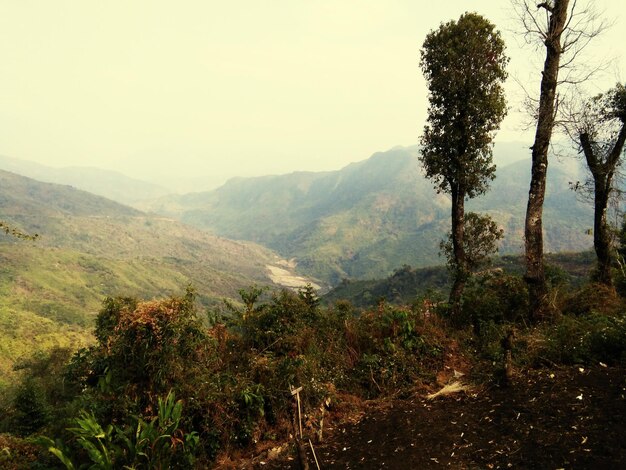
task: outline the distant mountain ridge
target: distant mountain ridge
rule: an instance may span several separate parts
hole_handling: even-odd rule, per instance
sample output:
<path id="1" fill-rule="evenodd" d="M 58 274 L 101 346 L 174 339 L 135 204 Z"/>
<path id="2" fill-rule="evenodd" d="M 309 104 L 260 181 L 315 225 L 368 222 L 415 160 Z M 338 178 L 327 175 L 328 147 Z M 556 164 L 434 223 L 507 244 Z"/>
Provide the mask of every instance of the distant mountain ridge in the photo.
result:
<path id="1" fill-rule="evenodd" d="M 146 209 L 175 218 L 225 237 L 258 242 L 275 250 L 287 258 L 295 258 L 301 270 L 334 284 L 345 278 L 369 279 L 386 276 L 403 263 L 418 267 L 442 263 L 439 257 L 439 242 L 449 229 L 449 200 L 446 195 L 435 193 L 431 182 L 424 177 L 418 161 L 418 147 L 395 147 L 389 151 L 376 153 L 368 159 L 331 172 L 298 172 L 284 175 L 233 179 L 213 191 L 165 197 L 150 204 Z M 584 232 L 591 224 L 591 208 L 577 200 L 567 183 L 579 177 L 576 163 L 559 164 L 555 161 L 550 168 L 544 222 L 546 233 L 546 251 L 588 250 L 593 240 Z M 521 251 L 524 217 L 530 172 L 529 159 L 500 166 L 491 190 L 484 196 L 468 202 L 468 209 L 490 213 L 505 229 L 506 237 L 502 249 L 502 253 L 515 253 Z M 508 162 L 528 153 L 528 149 L 516 144 L 502 147 L 506 155 L 496 153 L 494 160 Z"/>
<path id="2" fill-rule="evenodd" d="M 0 155 L 0 169 L 14 173 L 43 182 L 67 185 L 128 205 L 134 204 L 140 201 L 157 198 L 173 192 L 164 187 L 144 181 L 129 177 L 119 172 L 97 168 L 73 166 L 60 168 L 56 168 L 28 161 L 21 160 Z"/>

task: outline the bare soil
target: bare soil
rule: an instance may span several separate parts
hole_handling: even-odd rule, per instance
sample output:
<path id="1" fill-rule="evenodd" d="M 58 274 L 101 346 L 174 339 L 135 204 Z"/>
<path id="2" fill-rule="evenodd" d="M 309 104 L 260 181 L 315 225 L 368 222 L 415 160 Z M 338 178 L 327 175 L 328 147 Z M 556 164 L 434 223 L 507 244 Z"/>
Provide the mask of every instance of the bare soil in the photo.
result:
<path id="1" fill-rule="evenodd" d="M 622 367 L 605 367 L 600 365 L 589 369 L 578 367 L 532 370 L 518 373 L 512 384 L 506 387 L 491 386 L 429 400 L 420 395 L 411 399 L 370 403 L 358 422 L 337 425 L 329 429 L 323 442 L 314 445 L 321 469 L 425 469 L 449 468 L 460 469 L 626 469 L 626 370 Z M 275 458 L 256 458 L 239 468 L 300 469 L 295 452 L 287 450 Z M 310 469 L 317 469 L 309 449 Z"/>

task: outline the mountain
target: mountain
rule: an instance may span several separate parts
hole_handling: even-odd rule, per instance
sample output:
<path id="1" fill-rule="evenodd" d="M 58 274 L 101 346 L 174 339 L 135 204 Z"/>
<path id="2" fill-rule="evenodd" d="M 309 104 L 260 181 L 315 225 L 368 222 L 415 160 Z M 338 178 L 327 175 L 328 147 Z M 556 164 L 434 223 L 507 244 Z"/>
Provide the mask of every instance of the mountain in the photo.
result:
<path id="1" fill-rule="evenodd" d="M 386 152 L 376 153 L 367 160 L 352 164 L 338 171 L 317 173 L 299 172 L 285 175 L 232 179 L 216 190 L 179 196 L 168 196 L 150 204 L 146 209 L 169 216 L 228 238 L 253 241 L 268 246 L 287 258 L 293 258 L 302 271 L 335 284 L 343 278 L 364 279 L 385 277 L 404 263 L 417 267 L 441 263 L 439 256 L 439 242 L 449 229 L 449 198 L 436 192 L 420 170 L 417 147 L 397 147 Z M 576 163 L 559 164 L 555 162 L 549 170 L 548 194 L 545 209 L 546 250 L 555 252 L 588 249 L 592 240 L 584 231 L 591 225 L 591 208 L 577 200 L 566 184 L 579 177 Z M 490 192 L 468 203 L 468 210 L 478 210 L 489 213 L 505 228 L 506 236 L 502 248 L 503 254 L 521 251 L 525 209 L 529 182 L 529 158 L 499 167 Z M 506 162 L 529 153 L 520 143 L 496 147 L 495 161 Z"/>
<path id="2" fill-rule="evenodd" d="M 160 216 L 149 215 L 107 199 L 67 186 L 44 183 L 0 170 L 0 219 L 26 232 L 40 235 L 36 241 L 19 240 L 0 232 L 0 378 L 9 373 L 11 365 L 20 355 L 55 345 L 77 345 L 90 340 L 88 331 L 104 297 L 121 295 L 149 298 L 180 294 L 190 282 L 198 291 L 200 303 L 205 307 L 220 305 L 222 297 L 238 298 L 238 290 L 254 284 L 272 286 L 278 270 L 286 277 L 293 274 L 286 263 L 269 250 L 252 243 L 227 240 Z"/>
<path id="3" fill-rule="evenodd" d="M 0 155 L 0 169 L 11 172 L 43 182 L 54 183 L 71 186 L 125 204 L 131 205 L 143 200 L 155 199 L 173 192 L 159 185 L 128 177 L 119 172 L 87 167 L 71 167 L 55 168 L 31 162 L 7 157 Z"/>
<path id="4" fill-rule="evenodd" d="M 571 158 L 561 162 L 553 161 L 549 167 L 543 218 L 544 224 L 544 252 L 582 251 L 592 247 L 593 239 L 587 232 L 593 225 L 593 213 L 591 204 L 580 201 L 576 194 L 569 187 L 569 183 L 583 178 L 577 160 Z M 530 160 L 522 160 L 498 169 L 496 178 L 491 185 L 491 190 L 482 197 L 470 201 L 468 208 L 475 211 L 487 213 L 500 222 L 505 228 L 506 236 L 502 248 L 503 253 L 523 252 L 523 239 L 525 212 L 527 203 L 531 164 Z"/>

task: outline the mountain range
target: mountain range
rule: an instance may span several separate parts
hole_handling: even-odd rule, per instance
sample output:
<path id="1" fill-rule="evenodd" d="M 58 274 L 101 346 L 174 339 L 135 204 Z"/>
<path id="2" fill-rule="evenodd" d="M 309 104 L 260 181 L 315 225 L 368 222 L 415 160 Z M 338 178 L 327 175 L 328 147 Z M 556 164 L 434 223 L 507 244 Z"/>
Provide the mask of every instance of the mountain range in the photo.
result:
<path id="1" fill-rule="evenodd" d="M 439 242 L 450 228 L 448 195 L 436 193 L 431 182 L 424 177 L 418 161 L 419 149 L 415 147 L 395 147 L 389 151 L 376 153 L 368 159 L 331 172 L 298 172 L 284 175 L 233 179 L 213 191 L 167 196 L 140 206 L 147 210 L 177 219 L 220 236 L 259 243 L 296 262 L 299 270 L 333 285 L 344 279 L 367 279 L 384 277 L 403 264 L 419 267 L 443 263 L 439 256 Z M 524 218 L 530 177 L 530 159 L 514 160 L 529 153 L 522 145 L 496 146 L 497 175 L 486 195 L 469 201 L 466 209 L 490 214 L 504 229 L 505 237 L 500 248 L 502 253 L 518 253 L 522 250 Z M 579 164 L 574 158 L 562 161 L 554 160 L 551 164 L 544 212 L 545 248 L 547 252 L 576 251 L 588 249 L 593 241 L 586 231 L 592 224 L 591 206 L 578 200 L 576 194 L 569 189 L 569 182 L 580 178 Z"/>
<path id="2" fill-rule="evenodd" d="M 160 185 L 129 177 L 119 172 L 97 168 L 73 166 L 57 168 L 29 161 L 7 157 L 0 155 L 0 169 L 43 182 L 54 183 L 71 186 L 124 204 L 131 205 L 140 201 L 154 199 L 173 192 Z"/>
<path id="3" fill-rule="evenodd" d="M 214 310 L 224 297 L 236 298 L 239 290 L 253 284 L 293 286 L 310 281 L 327 288 L 349 280 L 384 278 L 402 266 L 424 267 L 441 264 L 438 244 L 449 228 L 449 197 L 435 192 L 419 166 L 417 147 L 397 147 L 333 172 L 305 172 L 250 178 L 234 178 L 215 190 L 168 196 L 163 188 L 98 169 L 57 169 L 0 158 L 0 166 L 12 166 L 43 179 L 69 182 L 72 186 L 42 182 L 0 170 L 0 219 L 24 231 L 41 235 L 36 241 L 21 241 L 0 233 L 0 372 L 7 373 L 17 358 L 32 349 L 89 342 L 88 330 L 104 296 L 127 295 L 148 298 L 179 293 L 191 282 L 198 291 L 201 304 Z M 486 195 L 468 202 L 467 209 L 489 213 L 505 230 L 501 253 L 521 253 L 523 228 L 530 169 L 527 149 L 517 143 L 496 147 L 497 176 Z M 544 214 L 546 252 L 578 251 L 590 248 L 593 239 L 587 233 L 592 224 L 591 206 L 578 200 L 568 185 L 582 176 L 576 160 L 551 162 Z M 93 188 L 118 202 L 76 188 L 88 188 L 94 180 Z M 120 203 L 133 201 L 134 208 Z"/>

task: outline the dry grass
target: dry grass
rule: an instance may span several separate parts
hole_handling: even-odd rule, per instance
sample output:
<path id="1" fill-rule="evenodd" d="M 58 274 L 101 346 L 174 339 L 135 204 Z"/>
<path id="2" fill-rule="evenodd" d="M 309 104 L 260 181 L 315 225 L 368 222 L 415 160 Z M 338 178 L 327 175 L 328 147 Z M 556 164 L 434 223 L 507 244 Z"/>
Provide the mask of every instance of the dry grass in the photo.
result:
<path id="1" fill-rule="evenodd" d="M 438 391 L 432 394 L 426 396 L 427 399 L 431 400 L 439 396 L 445 396 L 464 391 L 468 391 L 472 388 L 468 385 L 465 385 L 458 381 L 446 385 Z"/>

